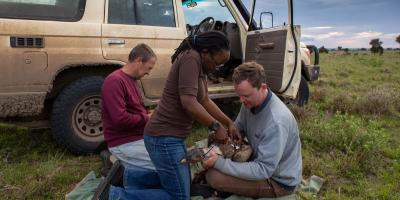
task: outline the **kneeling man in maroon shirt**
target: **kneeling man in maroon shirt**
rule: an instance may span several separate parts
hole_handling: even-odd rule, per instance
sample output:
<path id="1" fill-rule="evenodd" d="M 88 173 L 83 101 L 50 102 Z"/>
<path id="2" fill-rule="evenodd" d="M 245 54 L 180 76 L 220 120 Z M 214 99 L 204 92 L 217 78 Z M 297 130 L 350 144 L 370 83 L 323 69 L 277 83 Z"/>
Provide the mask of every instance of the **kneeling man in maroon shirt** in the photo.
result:
<path id="1" fill-rule="evenodd" d="M 103 84 L 101 95 L 102 95 L 102 119 L 104 135 L 108 148 L 112 155 L 116 157 L 121 162 L 124 167 L 124 180 L 133 180 L 138 178 L 128 177 L 138 173 L 128 173 L 133 171 L 150 172 L 155 172 L 155 168 L 144 145 L 143 136 L 143 130 L 149 118 L 149 114 L 143 104 L 139 87 L 138 82 L 143 76 L 148 75 L 155 65 L 157 57 L 151 48 L 145 44 L 139 44 L 130 51 L 128 63 L 121 68 L 108 75 Z M 111 187 L 110 193 L 117 189 L 123 191 L 123 188 Z M 124 185 L 130 184 L 123 182 Z"/>

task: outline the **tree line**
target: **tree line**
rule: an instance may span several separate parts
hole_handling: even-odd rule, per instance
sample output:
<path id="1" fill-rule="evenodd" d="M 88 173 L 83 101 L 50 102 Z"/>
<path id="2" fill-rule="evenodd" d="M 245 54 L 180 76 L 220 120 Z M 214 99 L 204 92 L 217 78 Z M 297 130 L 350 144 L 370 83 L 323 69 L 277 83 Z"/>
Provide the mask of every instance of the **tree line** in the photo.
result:
<path id="1" fill-rule="evenodd" d="M 376 39 L 372 39 L 369 43 L 369 45 L 371 45 L 370 51 L 373 53 L 376 53 L 383 54 L 384 49 L 382 46 L 383 42 L 378 38 L 374 38 Z M 322 53 L 328 53 L 329 51 L 328 49 L 323 46 L 322 45 L 319 49 L 319 52 Z M 337 51 L 343 51 L 347 53 L 349 52 L 349 48 L 343 48 L 342 46 L 338 46 Z M 400 44 L 400 36 L 399 34 L 396 38 L 396 42 Z M 361 48 L 361 50 L 368 50 L 365 48 Z M 393 48 L 388 48 L 388 50 L 391 50 Z"/>

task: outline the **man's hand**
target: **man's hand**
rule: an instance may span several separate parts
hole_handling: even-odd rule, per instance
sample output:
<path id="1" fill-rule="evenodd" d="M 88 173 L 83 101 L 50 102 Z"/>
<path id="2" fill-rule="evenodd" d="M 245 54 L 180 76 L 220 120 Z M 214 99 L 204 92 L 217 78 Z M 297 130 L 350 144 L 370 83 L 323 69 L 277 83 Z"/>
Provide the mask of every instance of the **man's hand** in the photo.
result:
<path id="1" fill-rule="evenodd" d="M 152 110 L 147 110 L 147 114 L 150 118 L 151 117 L 155 110 L 156 109 L 150 109 Z"/>
<path id="2" fill-rule="evenodd" d="M 242 138 L 240 133 L 234 123 L 233 122 L 228 125 L 228 134 L 229 136 L 235 143 L 240 144 L 242 142 Z"/>
<path id="3" fill-rule="evenodd" d="M 206 155 L 206 159 L 204 160 L 203 160 L 202 164 L 203 168 L 208 169 L 213 168 L 218 158 L 218 154 L 217 154 L 212 150 Z"/>

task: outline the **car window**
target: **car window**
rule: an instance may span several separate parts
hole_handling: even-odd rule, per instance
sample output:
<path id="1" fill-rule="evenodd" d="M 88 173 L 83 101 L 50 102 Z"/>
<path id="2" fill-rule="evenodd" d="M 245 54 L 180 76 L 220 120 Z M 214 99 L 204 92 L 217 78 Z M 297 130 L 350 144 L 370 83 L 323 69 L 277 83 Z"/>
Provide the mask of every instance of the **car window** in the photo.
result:
<path id="1" fill-rule="evenodd" d="M 85 6 L 86 0 L 0 0 L 0 17 L 6 18 L 29 19 L 47 20 L 64 21 L 78 21 L 82 18 Z"/>
<path id="2" fill-rule="evenodd" d="M 175 27 L 175 18 L 172 0 L 109 0 L 108 17 L 108 23 L 113 24 L 122 24 L 139 25 L 160 26 L 171 27 Z"/>

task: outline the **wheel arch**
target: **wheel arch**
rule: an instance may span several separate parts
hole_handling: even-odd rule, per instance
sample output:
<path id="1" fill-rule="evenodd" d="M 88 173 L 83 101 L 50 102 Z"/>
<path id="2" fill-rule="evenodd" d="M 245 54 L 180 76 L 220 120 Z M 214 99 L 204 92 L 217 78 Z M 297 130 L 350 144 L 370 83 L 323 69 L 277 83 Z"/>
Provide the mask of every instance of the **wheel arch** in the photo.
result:
<path id="1" fill-rule="evenodd" d="M 51 86 L 47 95 L 46 99 L 53 99 L 58 96 L 58 95 L 64 87 L 74 81 L 85 77 L 92 76 L 100 76 L 104 77 L 113 71 L 123 66 L 119 64 L 103 64 L 99 63 L 97 64 L 75 65 L 70 65 L 66 66 L 59 70 L 52 81 Z"/>
<path id="2" fill-rule="evenodd" d="M 107 63 L 109 64 L 103 63 L 92 63 L 94 64 L 76 65 L 68 65 L 63 67 L 58 71 L 49 85 L 48 91 L 44 100 L 44 106 L 41 114 L 45 119 L 49 119 L 52 111 L 52 107 L 55 99 L 66 86 L 75 81 L 82 78 L 90 76 L 100 76 L 104 77 L 113 71 L 121 67 L 123 64 L 111 63 L 113 64 Z"/>
<path id="3" fill-rule="evenodd" d="M 306 75 L 306 65 L 304 61 L 302 59 L 301 64 L 301 76 L 304 77 L 308 82 L 309 80 Z"/>

